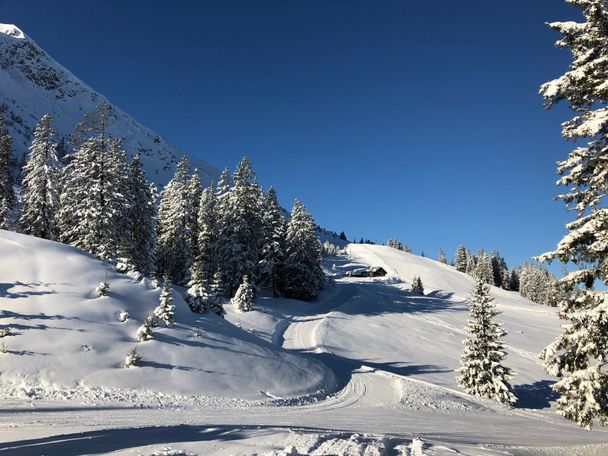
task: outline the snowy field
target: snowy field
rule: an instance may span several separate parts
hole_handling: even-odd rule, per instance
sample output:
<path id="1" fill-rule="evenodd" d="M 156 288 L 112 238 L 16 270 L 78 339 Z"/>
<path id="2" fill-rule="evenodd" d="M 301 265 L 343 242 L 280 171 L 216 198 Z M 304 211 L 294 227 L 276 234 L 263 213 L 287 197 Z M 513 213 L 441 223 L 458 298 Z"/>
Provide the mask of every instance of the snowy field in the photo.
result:
<path id="1" fill-rule="evenodd" d="M 537 361 L 537 353 L 561 331 L 555 310 L 532 303 L 512 292 L 491 288 L 507 332 L 508 357 L 505 363 L 517 373 L 513 383 L 519 401 L 513 409 L 470 397 L 457 389 L 454 371 L 458 366 L 467 308 L 465 300 L 472 286 L 472 279 L 448 266 L 384 246 L 348 245 L 348 255 L 328 258 L 325 265 L 332 282 L 314 303 L 259 297 L 254 311 L 243 314 L 228 306 L 226 319 L 190 313 L 177 291 L 173 294 L 178 310 L 174 327 L 155 329 L 155 340 L 136 344 L 134 335 L 144 316 L 157 305 L 160 291 L 151 280 L 117 274 L 110 267 L 71 247 L 9 232 L 0 231 L 0 330 L 10 328 L 11 334 L 1 339 L 5 352 L 0 354 L 0 454 L 49 455 L 112 454 L 126 455 L 181 454 L 244 454 L 571 455 L 608 455 L 608 432 L 601 429 L 587 432 L 557 416 L 552 408 L 551 380 Z M 348 278 L 345 272 L 364 265 L 384 267 L 389 276 L 381 278 Z M 144 360 L 142 367 L 126 369 L 121 366 L 126 355 L 135 345 Z M 427 295 L 418 297 L 407 291 L 414 275 L 421 276 Z M 97 298 L 93 290 L 108 275 L 110 295 Z M 125 310 L 131 317 L 124 323 L 117 318 Z"/>

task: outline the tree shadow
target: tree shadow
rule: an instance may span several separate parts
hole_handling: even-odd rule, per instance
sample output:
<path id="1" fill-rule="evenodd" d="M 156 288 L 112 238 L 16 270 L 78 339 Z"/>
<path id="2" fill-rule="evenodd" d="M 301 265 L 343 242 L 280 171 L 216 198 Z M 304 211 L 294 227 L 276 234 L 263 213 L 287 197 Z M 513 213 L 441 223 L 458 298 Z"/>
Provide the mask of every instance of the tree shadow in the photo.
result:
<path id="1" fill-rule="evenodd" d="M 23 283 L 18 281 L 14 283 L 0 283 L 0 297 L 4 297 L 10 299 L 29 298 L 27 297 L 43 295 L 54 294 L 57 293 L 52 290 L 48 290 L 34 291 L 33 288 L 41 286 L 45 287 L 52 284 L 38 283 Z M 16 291 L 8 291 L 17 286 L 31 289 L 33 290 L 14 292 Z"/>
<path id="2" fill-rule="evenodd" d="M 553 391 L 551 387 L 555 382 L 550 380 L 542 380 L 529 384 L 514 385 L 514 392 L 517 397 L 516 408 L 540 409 L 549 408 L 551 407 L 551 402 L 555 401 L 559 398 L 559 394 L 557 392 Z"/>

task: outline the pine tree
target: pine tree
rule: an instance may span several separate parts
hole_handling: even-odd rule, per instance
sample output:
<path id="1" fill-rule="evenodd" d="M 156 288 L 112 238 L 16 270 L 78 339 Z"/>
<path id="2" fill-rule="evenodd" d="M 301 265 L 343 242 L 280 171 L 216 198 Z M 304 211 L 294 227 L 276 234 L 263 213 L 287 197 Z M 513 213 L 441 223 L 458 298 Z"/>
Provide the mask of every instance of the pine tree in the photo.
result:
<path id="1" fill-rule="evenodd" d="M 259 205 L 261 189 L 257 183 L 257 179 L 248 159 L 244 157 L 234 174 L 232 189 L 221 199 L 220 210 L 219 247 L 219 264 L 224 275 L 224 282 L 225 290 L 231 297 L 242 282 L 244 276 L 253 277 L 258 261 L 261 248 L 262 232 L 262 220 Z"/>
<path id="2" fill-rule="evenodd" d="M 570 272 L 559 282 L 566 295 L 560 306 L 560 317 L 570 322 L 564 326 L 564 333 L 543 352 L 541 357 L 550 373 L 561 379 L 552 387 L 561 395 L 557 402 L 558 413 L 584 427 L 591 428 L 594 422 L 608 425 L 608 371 L 606 367 L 608 356 L 608 316 L 607 312 L 608 292 L 593 289 L 595 282 L 608 283 L 608 210 L 605 206 L 608 187 L 608 127 L 606 83 L 608 79 L 608 68 L 605 63 L 608 46 L 608 9 L 604 0 L 568 0 L 572 5 L 581 9 L 586 22 L 556 22 L 549 24 L 551 28 L 563 34 L 563 38 L 557 42 L 557 46 L 571 48 L 573 61 L 568 72 L 559 78 L 543 85 L 540 90 L 548 109 L 561 101 L 566 101 L 577 116 L 563 124 L 562 134 L 565 139 L 585 143 L 572 151 L 567 159 L 558 165 L 559 183 L 567 188 L 567 192 L 559 196 L 569 208 L 576 211 L 577 220 L 567 225 L 569 231 L 555 251 L 544 255 L 541 259 L 547 261 L 557 260 L 577 265 L 578 270 Z"/>
<path id="3" fill-rule="evenodd" d="M 217 269 L 218 229 L 217 196 L 212 186 L 202 192 L 197 220 L 197 232 L 196 255 L 190 269 L 190 277 L 189 288 L 187 292 L 186 299 L 192 311 L 197 312 L 204 312 L 212 309 L 214 298 L 211 288 L 214 274 Z"/>
<path id="4" fill-rule="evenodd" d="M 210 288 L 211 292 L 211 299 L 209 311 L 213 312 L 222 317 L 226 314 L 223 306 L 224 300 L 223 278 L 221 270 L 218 268 L 214 274 L 212 283 Z"/>
<path id="5" fill-rule="evenodd" d="M 231 186 L 231 178 L 229 169 L 225 168 L 222 172 L 218 180 L 216 193 L 218 198 L 220 199 L 227 195 L 230 190 Z"/>
<path id="6" fill-rule="evenodd" d="M 59 165 L 56 152 L 55 135 L 52 124 L 53 120 L 51 116 L 47 114 L 42 117 L 34 133 L 34 139 L 31 145 L 26 164 L 24 165 L 22 181 L 23 185 L 23 205 L 19 222 L 23 232 L 30 235 L 52 240 L 57 238 L 56 215 L 59 208 Z"/>
<path id="7" fill-rule="evenodd" d="M 518 267 L 516 267 L 511 270 L 509 277 L 509 289 L 515 291 L 520 291 L 520 277 L 521 269 Z"/>
<path id="8" fill-rule="evenodd" d="M 114 262 L 117 256 L 117 248 L 123 234 L 127 204 L 125 193 L 124 170 L 126 166 L 124 150 L 122 152 L 120 142 L 109 141 L 107 137 L 103 141 L 100 137 L 90 139 L 84 142 L 76 153 L 65 174 L 65 180 L 62 184 L 62 192 L 60 196 L 60 209 L 58 213 L 58 223 L 61 241 L 82 249 L 105 261 Z"/>
<path id="9" fill-rule="evenodd" d="M 466 250 L 466 266 L 465 271 L 468 275 L 473 276 L 475 275 L 476 267 L 476 259 L 475 257 L 470 250 Z"/>
<path id="10" fill-rule="evenodd" d="M 134 347 L 128 354 L 125 359 L 124 363 L 124 367 L 127 368 L 140 366 L 142 359 L 141 355 L 137 352 L 136 348 Z"/>
<path id="11" fill-rule="evenodd" d="M 459 245 L 457 249 L 455 256 L 455 266 L 457 271 L 463 272 L 467 272 L 467 253 L 465 248 L 463 245 Z"/>
<path id="12" fill-rule="evenodd" d="M 192 260 L 192 253 L 190 249 L 190 232 L 188 228 L 189 208 L 188 209 L 189 181 L 188 171 L 189 167 L 188 161 L 184 156 L 178 164 L 175 175 L 162 192 L 159 207 L 157 225 L 157 243 L 156 250 L 157 272 L 168 277 L 173 283 L 180 284 L 186 281 Z"/>
<path id="13" fill-rule="evenodd" d="M 248 277 L 244 275 L 243 280 L 234 296 L 231 301 L 232 304 L 237 306 L 238 310 L 241 312 L 247 312 L 253 310 L 253 302 L 255 294 L 253 288 L 249 282 Z"/>
<path id="14" fill-rule="evenodd" d="M 153 314 L 150 314 L 145 317 L 143 324 L 138 328 L 136 335 L 137 342 L 142 342 L 150 340 L 154 338 L 153 332 L 153 328 L 158 327 L 158 322 L 156 318 Z"/>
<path id="15" fill-rule="evenodd" d="M 155 200 L 156 194 L 154 186 L 147 182 L 140 159 L 138 155 L 133 158 L 128 171 L 127 191 L 128 199 L 130 203 L 126 217 L 128 225 L 127 234 L 129 250 L 128 256 L 135 269 L 145 274 L 153 274 L 155 267 L 155 258 L 156 222 L 156 207 Z"/>
<path id="16" fill-rule="evenodd" d="M 285 240 L 285 223 L 282 213 L 282 209 L 278 202 L 275 190 L 271 186 L 264 203 L 263 228 L 263 245 L 261 254 L 261 258 L 258 264 L 257 284 L 261 287 L 271 291 L 274 297 L 278 297 L 281 285 L 281 276 L 285 254 L 284 248 Z"/>
<path id="17" fill-rule="evenodd" d="M 490 258 L 494 280 L 494 284 L 505 289 L 509 289 L 509 271 L 505 259 L 494 249 Z"/>
<path id="18" fill-rule="evenodd" d="M 316 225 L 311 215 L 297 199 L 292 210 L 286 233 L 286 255 L 283 272 L 283 292 L 286 297 L 309 301 L 315 299 L 322 285 L 323 273 L 321 266 L 322 261 L 321 244 L 316 231 Z"/>
<path id="19" fill-rule="evenodd" d="M 0 229 L 9 229 L 10 225 L 10 214 L 16 203 L 16 198 L 14 190 L 14 177 L 13 172 L 16 162 L 12 150 L 12 138 L 5 129 L 3 117 L 0 115 Z"/>
<path id="20" fill-rule="evenodd" d="M 188 230 L 190 234 L 189 245 L 193 260 L 197 255 L 199 228 L 198 224 L 199 210 L 202 193 L 202 182 L 199 170 L 194 168 L 188 187 L 188 194 L 187 199 L 188 203 L 187 208 L 188 212 L 187 223 Z"/>
<path id="21" fill-rule="evenodd" d="M 475 270 L 475 277 L 479 278 L 485 283 L 492 285 L 495 285 L 491 259 L 487 254 L 486 250 L 480 250 L 477 255 L 477 258 Z"/>
<path id="22" fill-rule="evenodd" d="M 448 264 L 447 258 L 445 252 L 440 247 L 439 252 L 439 259 L 438 257 L 439 262 L 444 264 Z"/>
<path id="23" fill-rule="evenodd" d="M 419 295 L 424 295 L 424 287 L 421 279 L 419 276 L 415 276 L 413 280 L 412 281 L 412 285 L 411 289 L 412 293 Z"/>
<path id="24" fill-rule="evenodd" d="M 464 348 L 461 358 L 461 368 L 457 370 L 460 375 L 456 378 L 464 392 L 475 396 L 489 398 L 505 404 L 514 404 L 517 400 L 508 381 L 514 376 L 510 369 L 501 365 L 506 355 L 503 342 L 499 339 L 505 335 L 501 324 L 494 322 L 494 317 L 498 315 L 489 292 L 489 287 L 481 278 L 477 278 L 469 299 L 469 316 L 466 327 L 469 337 L 464 342 Z"/>
<path id="25" fill-rule="evenodd" d="M 161 321 L 167 326 L 168 326 L 174 323 L 175 309 L 175 305 L 171 303 L 173 302 L 172 293 L 172 287 L 169 280 L 165 279 L 162 291 L 161 292 L 159 305 L 155 309 L 153 313 L 157 321 Z"/>

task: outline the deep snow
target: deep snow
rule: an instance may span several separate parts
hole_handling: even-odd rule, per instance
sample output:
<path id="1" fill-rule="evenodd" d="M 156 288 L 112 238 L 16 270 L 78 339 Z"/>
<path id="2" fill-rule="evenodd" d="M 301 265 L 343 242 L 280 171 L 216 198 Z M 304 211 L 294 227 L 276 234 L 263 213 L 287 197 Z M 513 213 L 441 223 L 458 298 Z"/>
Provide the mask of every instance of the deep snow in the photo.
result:
<path id="1" fill-rule="evenodd" d="M 70 247 L 7 232 L 0 232 L 0 327 L 14 327 L 16 334 L 3 339 L 10 353 L 0 354 L 1 375 L 0 450 L 12 454 L 210 454 L 414 454 L 527 455 L 608 454 L 608 433 L 600 428 L 588 433 L 563 420 L 551 409 L 551 380 L 536 360 L 537 353 L 560 332 L 555 310 L 532 303 L 509 291 L 491 289 L 507 331 L 508 363 L 517 374 L 513 384 L 520 399 L 515 409 L 465 395 L 456 388 L 454 370 L 458 365 L 471 278 L 443 264 L 383 246 L 348 245 L 348 256 L 328 258 L 325 265 L 332 282 L 315 303 L 258 297 L 254 311 L 240 314 L 229 304 L 227 319 L 190 314 L 177 292 L 173 293 L 178 311 L 175 328 L 157 330 L 158 339 L 137 345 L 147 364 L 140 368 L 120 368 L 124 356 L 135 345 L 134 334 L 145 313 L 156 307 L 159 291 L 146 279 L 139 281 L 111 271 L 110 267 Z M 385 267 L 389 278 L 347 278 L 345 272 L 364 265 Z M 427 295 L 422 297 L 408 293 L 409 282 L 415 274 L 422 277 Z M 107 272 L 111 288 L 108 297 L 95 298 L 91 293 Z M 120 324 L 118 314 L 127 309 L 133 320 Z M 192 337 L 194 331 L 202 331 L 202 337 Z"/>

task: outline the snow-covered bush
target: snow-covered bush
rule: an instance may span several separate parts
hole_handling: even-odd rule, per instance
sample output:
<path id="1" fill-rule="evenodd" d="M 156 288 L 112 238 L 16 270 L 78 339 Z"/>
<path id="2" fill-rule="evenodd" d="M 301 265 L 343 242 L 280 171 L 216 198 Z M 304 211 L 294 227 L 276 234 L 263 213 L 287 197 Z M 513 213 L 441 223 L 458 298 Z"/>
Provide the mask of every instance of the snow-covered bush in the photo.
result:
<path id="1" fill-rule="evenodd" d="M 11 335 L 12 333 L 11 328 L 7 327 L 7 328 L 0 329 L 0 338 L 6 337 Z"/>
<path id="2" fill-rule="evenodd" d="M 247 312 L 253 310 L 254 290 L 249 281 L 247 276 L 245 276 L 234 297 L 232 298 L 231 303 L 237 306 L 238 310 L 242 312 Z"/>
<path id="3" fill-rule="evenodd" d="M 95 292 L 96 293 L 98 297 L 106 296 L 109 290 L 110 290 L 110 286 L 108 282 L 107 283 L 107 278 L 106 276 L 106 280 L 99 283 L 100 284 L 96 287 Z"/>
<path id="4" fill-rule="evenodd" d="M 150 314 L 145 319 L 143 324 L 138 328 L 136 336 L 138 342 L 142 342 L 147 341 L 153 339 L 153 334 L 152 329 L 158 326 L 158 323 L 155 316 Z"/>
<path id="5" fill-rule="evenodd" d="M 124 311 L 120 313 L 118 319 L 120 322 L 124 322 L 128 321 L 128 320 L 130 316 L 128 312 Z"/>
<path id="6" fill-rule="evenodd" d="M 124 367 L 127 368 L 134 367 L 140 365 L 142 358 L 141 356 L 137 351 L 135 346 L 128 354 L 125 359 L 124 363 Z"/>

